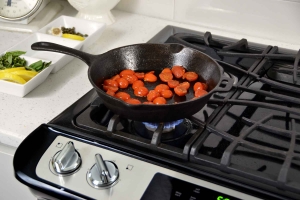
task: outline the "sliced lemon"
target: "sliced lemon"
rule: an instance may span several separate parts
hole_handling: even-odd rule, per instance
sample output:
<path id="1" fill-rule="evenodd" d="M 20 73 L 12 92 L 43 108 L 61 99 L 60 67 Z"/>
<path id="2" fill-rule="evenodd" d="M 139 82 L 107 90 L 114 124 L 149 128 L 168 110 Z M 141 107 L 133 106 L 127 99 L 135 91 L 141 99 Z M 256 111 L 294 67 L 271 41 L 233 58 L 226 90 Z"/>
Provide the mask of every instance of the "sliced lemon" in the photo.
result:
<path id="1" fill-rule="evenodd" d="M 0 73 L 3 72 L 13 72 L 23 70 L 25 70 L 25 67 L 14 67 L 16 68 L 12 68 L 1 70 L 0 69 Z"/>
<path id="2" fill-rule="evenodd" d="M 63 38 L 67 38 L 77 40 L 83 41 L 85 38 L 78 35 L 70 34 L 63 34 L 62 36 Z"/>
<path id="3" fill-rule="evenodd" d="M 20 76 L 22 78 L 26 81 L 28 81 L 32 78 L 38 74 L 38 72 L 34 71 L 21 70 L 12 72 L 10 73 L 13 74 Z"/>
<path id="4" fill-rule="evenodd" d="M 25 84 L 27 82 L 24 79 L 17 75 L 10 73 L 4 72 L 0 72 L 0 80 L 4 80 L 17 83 L 21 84 Z"/>

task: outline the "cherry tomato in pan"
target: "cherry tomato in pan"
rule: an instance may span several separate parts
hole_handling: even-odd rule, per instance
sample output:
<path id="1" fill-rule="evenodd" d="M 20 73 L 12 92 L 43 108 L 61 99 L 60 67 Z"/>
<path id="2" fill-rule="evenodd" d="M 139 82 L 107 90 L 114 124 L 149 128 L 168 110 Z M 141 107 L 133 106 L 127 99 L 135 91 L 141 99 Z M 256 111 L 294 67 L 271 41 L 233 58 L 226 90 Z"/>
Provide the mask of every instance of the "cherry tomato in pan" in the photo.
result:
<path id="1" fill-rule="evenodd" d="M 138 78 L 134 75 L 125 74 L 123 77 L 124 78 L 130 83 L 128 84 L 133 84 L 134 82 L 138 80 Z"/>
<path id="2" fill-rule="evenodd" d="M 149 92 L 147 88 L 145 87 L 138 87 L 138 88 L 134 90 L 134 94 L 139 97 L 143 97 L 147 96 L 148 92 Z"/>
<path id="3" fill-rule="evenodd" d="M 146 101 L 148 102 L 143 102 L 143 104 L 155 104 L 152 102 Z"/>
<path id="4" fill-rule="evenodd" d="M 154 70 L 152 74 L 152 72 L 150 73 L 145 74 L 144 79 L 144 81 L 149 82 L 154 82 L 158 79 L 157 78 L 154 74 Z"/>
<path id="5" fill-rule="evenodd" d="M 200 89 L 203 90 L 207 90 L 207 85 L 205 83 L 197 82 L 196 82 L 193 87 L 194 91 L 196 91 Z"/>
<path id="6" fill-rule="evenodd" d="M 187 72 L 183 75 L 183 79 L 186 79 L 191 82 L 194 81 L 196 81 L 198 78 L 198 74 L 194 72 Z"/>
<path id="7" fill-rule="evenodd" d="M 107 86 L 119 87 L 118 86 L 118 85 L 117 81 L 111 79 L 107 79 L 105 80 L 104 80 L 103 84 Z"/>
<path id="8" fill-rule="evenodd" d="M 117 87 L 111 86 L 103 85 L 103 89 L 106 91 L 110 90 L 114 92 L 118 91 L 119 88 Z"/>
<path id="9" fill-rule="evenodd" d="M 123 89 L 128 87 L 129 83 L 125 78 L 120 78 L 116 79 L 116 80 L 120 89 L 121 87 Z"/>
<path id="10" fill-rule="evenodd" d="M 193 87 L 194 91 L 200 90 L 204 90 L 203 84 L 200 82 L 196 82 Z"/>
<path id="11" fill-rule="evenodd" d="M 178 85 L 184 87 L 188 90 L 190 86 L 190 83 L 188 82 L 183 82 Z"/>
<path id="12" fill-rule="evenodd" d="M 161 73 L 172 73 L 171 69 L 170 68 L 167 68 L 163 69 Z"/>
<path id="13" fill-rule="evenodd" d="M 119 74 L 116 75 L 111 78 L 111 79 L 116 81 L 118 78 L 121 78 Z"/>
<path id="14" fill-rule="evenodd" d="M 123 77 L 125 75 L 133 75 L 136 73 L 134 71 L 129 69 L 126 69 L 120 72 L 120 76 Z"/>
<path id="15" fill-rule="evenodd" d="M 173 66 L 171 70 L 172 70 L 173 75 L 177 78 L 181 78 L 184 74 L 185 73 L 185 69 L 181 66 Z"/>
<path id="16" fill-rule="evenodd" d="M 208 93 L 207 91 L 203 90 L 196 90 L 194 94 L 195 97 L 200 97 Z"/>
<path id="17" fill-rule="evenodd" d="M 161 96 L 165 98 L 171 98 L 173 96 L 173 92 L 170 90 L 164 90 L 161 92 Z"/>
<path id="18" fill-rule="evenodd" d="M 115 97 L 120 99 L 124 101 L 130 99 L 130 95 L 128 93 L 124 92 L 117 92 L 115 95 Z"/>
<path id="19" fill-rule="evenodd" d="M 159 76 L 161 80 L 161 81 L 166 82 L 167 82 L 173 79 L 173 77 L 172 73 L 167 73 L 169 72 L 165 73 L 160 73 Z"/>
<path id="20" fill-rule="evenodd" d="M 174 88 L 179 85 L 179 81 L 175 80 L 171 80 L 167 82 L 169 87 L 172 88 Z"/>
<path id="21" fill-rule="evenodd" d="M 178 86 L 174 88 L 174 92 L 179 96 L 185 96 L 187 93 L 187 91 L 186 87 L 182 86 L 178 85 L 180 86 Z"/>
<path id="22" fill-rule="evenodd" d="M 124 101 L 127 103 L 132 104 L 141 104 L 141 102 L 137 99 L 131 98 Z"/>
<path id="23" fill-rule="evenodd" d="M 111 96 L 114 96 L 115 94 L 115 92 L 109 89 L 108 89 L 106 93 Z"/>
<path id="24" fill-rule="evenodd" d="M 154 99 L 153 102 L 153 103 L 157 105 L 161 105 L 166 104 L 166 99 L 163 97 L 158 97 Z"/>
<path id="25" fill-rule="evenodd" d="M 201 83 L 203 86 L 204 90 L 206 90 L 207 92 L 208 87 L 206 83 Z"/>
<path id="26" fill-rule="evenodd" d="M 139 87 L 143 87 L 144 86 L 144 82 L 140 80 L 135 81 L 132 85 L 132 87 L 134 90 L 138 88 Z"/>
<path id="27" fill-rule="evenodd" d="M 143 80 L 145 75 L 143 72 L 135 72 L 135 76 L 137 76 L 137 78 Z"/>
<path id="28" fill-rule="evenodd" d="M 155 98 L 160 97 L 160 93 L 154 90 L 150 90 L 147 96 L 147 100 L 150 102 L 152 102 Z"/>
<path id="29" fill-rule="evenodd" d="M 155 91 L 157 91 L 159 93 L 164 90 L 168 90 L 169 88 L 169 86 L 165 84 L 160 84 L 155 87 Z"/>

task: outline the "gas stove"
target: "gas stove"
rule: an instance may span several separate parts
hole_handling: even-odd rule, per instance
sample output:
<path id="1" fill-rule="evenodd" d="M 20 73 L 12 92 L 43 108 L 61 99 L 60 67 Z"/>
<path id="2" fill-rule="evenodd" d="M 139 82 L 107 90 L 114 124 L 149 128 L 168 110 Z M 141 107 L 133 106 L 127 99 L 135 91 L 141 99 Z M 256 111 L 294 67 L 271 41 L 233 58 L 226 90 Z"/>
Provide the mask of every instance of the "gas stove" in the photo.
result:
<path id="1" fill-rule="evenodd" d="M 94 89 L 90 91 L 49 123 L 41 125 L 22 142 L 13 158 L 16 178 L 24 184 L 30 187 L 38 197 L 49 199 L 192 199 L 300 199 L 300 187 L 299 164 L 300 153 L 299 137 L 300 129 L 300 89 L 299 66 L 300 50 L 298 53 L 272 46 L 266 46 L 249 42 L 245 39 L 237 40 L 214 35 L 208 32 L 203 33 L 171 26 L 167 26 L 151 39 L 148 43 L 179 43 L 196 49 L 213 57 L 224 70 L 224 76 L 233 80 L 233 88 L 228 92 L 216 92 L 201 110 L 192 116 L 170 123 L 161 122 L 156 124 L 131 120 L 115 114 L 104 105 Z"/>

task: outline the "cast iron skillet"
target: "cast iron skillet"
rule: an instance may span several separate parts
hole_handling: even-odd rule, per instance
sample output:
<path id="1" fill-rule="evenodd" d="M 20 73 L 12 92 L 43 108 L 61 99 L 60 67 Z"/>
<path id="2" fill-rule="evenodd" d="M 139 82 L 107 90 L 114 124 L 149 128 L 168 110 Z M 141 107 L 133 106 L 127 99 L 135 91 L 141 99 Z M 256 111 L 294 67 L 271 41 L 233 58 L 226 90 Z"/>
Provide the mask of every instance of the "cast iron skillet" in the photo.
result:
<path id="1" fill-rule="evenodd" d="M 138 44 L 126 46 L 114 49 L 100 55 L 93 55 L 77 50 L 56 44 L 45 42 L 39 42 L 34 44 L 30 47 L 34 50 L 52 51 L 67 54 L 78 58 L 82 60 L 89 66 L 88 73 L 89 80 L 106 106 L 116 114 L 134 120 L 146 122 L 166 122 L 180 119 L 191 116 L 200 110 L 207 102 L 214 92 L 225 92 L 230 90 L 233 83 L 232 79 L 223 76 L 223 69 L 212 58 L 205 54 L 179 44 Z M 102 89 L 101 83 L 105 80 L 117 74 L 124 69 L 130 69 L 145 72 L 154 70 L 158 73 L 166 67 L 170 68 L 175 65 L 181 65 L 185 67 L 187 71 L 195 71 L 199 76 L 199 80 L 208 84 L 208 94 L 196 99 L 191 99 L 194 96 L 192 87 L 190 87 L 189 92 L 183 99 L 176 95 L 168 101 L 166 105 L 144 105 L 146 104 L 134 105 L 128 104 L 107 94 Z M 222 81 L 227 82 L 224 88 L 218 87 Z M 148 89 L 155 88 L 154 84 L 147 84 Z M 134 99 L 133 91 L 128 91 Z"/>

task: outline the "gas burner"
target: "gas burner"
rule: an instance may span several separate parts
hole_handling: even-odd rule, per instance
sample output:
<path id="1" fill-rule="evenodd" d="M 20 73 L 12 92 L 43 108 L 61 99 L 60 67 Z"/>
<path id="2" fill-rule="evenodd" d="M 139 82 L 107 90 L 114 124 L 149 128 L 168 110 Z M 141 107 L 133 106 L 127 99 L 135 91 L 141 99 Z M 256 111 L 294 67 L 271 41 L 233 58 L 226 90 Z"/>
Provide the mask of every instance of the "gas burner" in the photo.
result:
<path id="1" fill-rule="evenodd" d="M 177 125 L 178 125 L 183 122 L 183 119 L 179 119 L 181 120 L 177 120 L 172 122 L 168 122 L 164 123 L 163 133 L 169 132 L 175 129 Z M 153 131 L 154 131 L 158 128 L 159 124 L 160 123 L 158 123 L 142 122 L 148 130 Z"/>
<path id="2" fill-rule="evenodd" d="M 164 144 L 165 143 L 171 142 L 176 140 L 180 140 L 184 137 L 191 134 L 191 130 L 193 125 L 191 121 L 187 119 L 182 119 L 170 123 L 164 124 L 164 129 L 162 133 L 161 140 Z M 135 134 L 148 139 L 152 139 L 154 133 L 160 124 L 156 123 L 148 123 L 135 121 L 131 121 L 131 131 Z"/>

